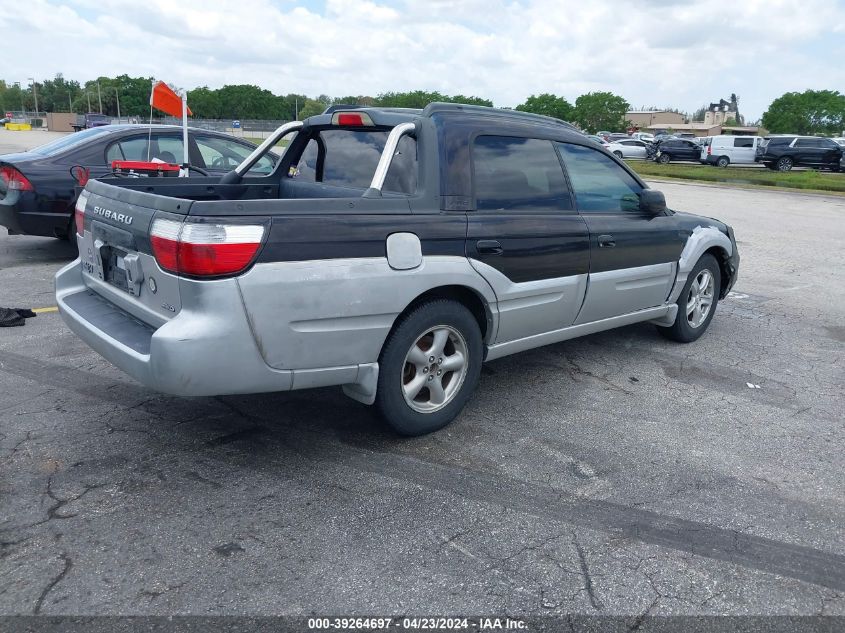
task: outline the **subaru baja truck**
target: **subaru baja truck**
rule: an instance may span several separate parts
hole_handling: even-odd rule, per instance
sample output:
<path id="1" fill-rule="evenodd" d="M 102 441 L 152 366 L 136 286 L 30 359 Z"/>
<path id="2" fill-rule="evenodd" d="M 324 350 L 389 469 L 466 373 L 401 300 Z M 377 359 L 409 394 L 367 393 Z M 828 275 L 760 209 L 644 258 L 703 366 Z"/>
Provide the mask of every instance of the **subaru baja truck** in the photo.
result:
<path id="1" fill-rule="evenodd" d="M 739 257 L 732 229 L 718 220 L 668 210 L 662 193 L 650 189 L 623 162 L 562 121 L 525 113 L 451 104 L 431 104 L 422 111 L 334 106 L 321 115 L 283 125 L 232 172 L 217 178 L 91 180 L 78 200 L 75 218 L 80 257 L 56 274 L 57 302 L 66 324 L 102 356 L 151 389 L 184 397 L 280 391 L 340 385 L 348 396 L 376 407 L 389 425 L 403 435 L 419 435 L 444 427 L 460 413 L 478 384 L 483 361 L 637 322 L 653 322 L 666 337 L 688 344 L 702 336 L 737 277 Z M 271 174 L 257 175 L 248 169 L 283 139 L 290 141 Z"/>

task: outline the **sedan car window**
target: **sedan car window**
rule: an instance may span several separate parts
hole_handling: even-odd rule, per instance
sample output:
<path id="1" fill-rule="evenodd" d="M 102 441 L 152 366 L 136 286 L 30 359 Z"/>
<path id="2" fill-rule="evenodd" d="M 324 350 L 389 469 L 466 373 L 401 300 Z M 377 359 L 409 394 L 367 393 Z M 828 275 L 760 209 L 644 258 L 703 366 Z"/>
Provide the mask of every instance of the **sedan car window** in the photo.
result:
<path id="1" fill-rule="evenodd" d="M 154 157 L 159 159 L 167 163 L 176 164 L 181 164 L 183 160 L 183 141 L 181 137 L 169 136 L 161 136 L 156 139 L 154 136 Z M 157 150 L 155 149 L 157 144 Z"/>
<path id="2" fill-rule="evenodd" d="M 569 176 L 580 212 L 608 212 L 635 211 L 639 209 L 639 194 L 643 189 L 632 176 L 612 159 L 603 153 L 588 147 L 566 143 L 558 143 L 557 145 Z"/>
<path id="3" fill-rule="evenodd" d="M 142 161 L 147 161 L 147 150 L 148 136 L 144 135 L 124 139 L 114 143 L 109 146 L 106 152 L 106 162 L 110 165 L 115 160 Z"/>
<path id="4" fill-rule="evenodd" d="M 212 169 L 233 169 L 252 153 L 253 147 L 239 143 L 233 140 L 207 135 L 196 135 L 195 140 L 206 167 Z M 273 169 L 275 162 L 268 153 L 262 157 L 248 172 L 254 174 L 269 174 Z"/>

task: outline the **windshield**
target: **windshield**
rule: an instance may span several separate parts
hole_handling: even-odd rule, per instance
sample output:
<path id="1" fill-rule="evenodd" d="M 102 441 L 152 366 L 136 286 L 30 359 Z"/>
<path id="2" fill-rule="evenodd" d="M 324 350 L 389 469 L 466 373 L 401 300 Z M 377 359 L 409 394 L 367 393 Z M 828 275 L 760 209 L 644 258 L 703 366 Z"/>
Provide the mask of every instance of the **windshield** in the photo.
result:
<path id="1" fill-rule="evenodd" d="M 29 151 L 45 156 L 53 156 L 85 142 L 94 137 L 108 133 L 111 131 L 109 126 L 104 126 L 93 128 L 69 134 L 52 142 L 42 145 Z"/>

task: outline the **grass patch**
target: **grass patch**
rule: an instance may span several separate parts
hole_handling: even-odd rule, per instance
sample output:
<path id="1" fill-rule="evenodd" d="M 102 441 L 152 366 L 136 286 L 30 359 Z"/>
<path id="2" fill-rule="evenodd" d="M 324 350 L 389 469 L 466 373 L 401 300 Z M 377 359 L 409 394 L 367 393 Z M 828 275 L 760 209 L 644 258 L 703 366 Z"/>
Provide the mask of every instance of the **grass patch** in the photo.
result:
<path id="1" fill-rule="evenodd" d="M 751 185 L 802 190 L 809 190 L 845 193 L 845 174 L 820 173 L 814 170 L 783 172 L 778 172 L 765 169 L 741 168 L 720 168 L 712 166 L 697 166 L 678 164 L 661 165 L 651 161 L 627 161 L 628 165 L 641 176 L 719 183 L 731 185 Z"/>
<path id="2" fill-rule="evenodd" d="M 264 142 L 265 138 L 253 137 L 241 137 L 245 140 L 251 142 L 256 145 L 259 145 Z M 287 147 L 290 141 L 290 138 L 283 138 L 277 143 L 276 143 L 275 147 Z"/>

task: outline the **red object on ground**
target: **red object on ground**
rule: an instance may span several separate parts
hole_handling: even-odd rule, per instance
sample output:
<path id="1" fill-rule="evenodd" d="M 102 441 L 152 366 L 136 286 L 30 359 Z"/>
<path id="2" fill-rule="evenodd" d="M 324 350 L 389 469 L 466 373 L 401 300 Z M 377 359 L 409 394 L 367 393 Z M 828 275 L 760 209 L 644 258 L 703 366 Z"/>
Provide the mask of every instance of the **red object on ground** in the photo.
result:
<path id="1" fill-rule="evenodd" d="M 182 102 L 181 97 L 177 94 L 164 82 L 158 81 L 153 86 L 150 99 L 150 105 L 155 108 L 175 117 L 182 117 Z M 190 108 L 187 108 L 187 114 L 192 115 Z"/>

